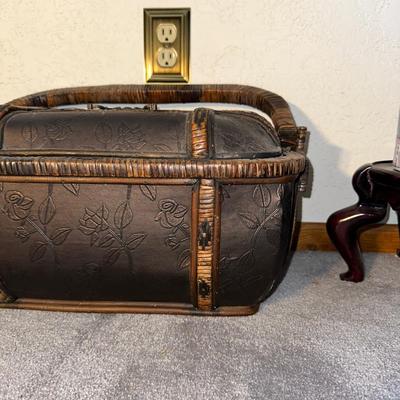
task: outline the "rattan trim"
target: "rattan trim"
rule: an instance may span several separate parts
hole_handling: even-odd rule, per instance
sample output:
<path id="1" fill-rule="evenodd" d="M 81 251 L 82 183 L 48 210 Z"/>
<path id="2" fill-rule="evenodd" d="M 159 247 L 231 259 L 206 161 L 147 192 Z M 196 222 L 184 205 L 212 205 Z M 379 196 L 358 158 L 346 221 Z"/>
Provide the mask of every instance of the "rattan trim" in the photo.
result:
<path id="1" fill-rule="evenodd" d="M 192 137 L 192 157 L 196 159 L 201 158 L 205 158 L 209 155 L 208 130 L 208 118 L 211 110 L 206 109 L 202 108 L 199 108 L 194 110 L 192 117 L 191 133 Z"/>
<path id="2" fill-rule="evenodd" d="M 305 169 L 305 155 L 295 152 L 290 152 L 285 156 L 265 159 L 243 160 L 214 160 L 200 159 L 196 160 L 174 159 L 143 159 L 139 158 L 127 159 L 108 157 L 101 158 L 55 157 L 0 157 L 0 175 L 30 176 L 116 177 L 121 178 L 125 177 L 144 178 L 203 178 L 207 179 L 216 178 L 259 178 L 280 177 L 290 175 L 298 175 Z"/>
<path id="3" fill-rule="evenodd" d="M 204 311 L 213 309 L 213 259 L 214 227 L 215 223 L 214 218 L 215 214 L 214 210 L 215 206 L 215 198 L 216 190 L 214 180 L 204 179 L 200 181 L 199 194 L 198 217 L 197 229 L 201 229 L 202 224 L 206 222 L 209 226 L 211 235 L 207 245 L 202 246 L 199 239 L 197 243 L 197 263 L 196 267 L 197 275 L 197 308 Z"/>

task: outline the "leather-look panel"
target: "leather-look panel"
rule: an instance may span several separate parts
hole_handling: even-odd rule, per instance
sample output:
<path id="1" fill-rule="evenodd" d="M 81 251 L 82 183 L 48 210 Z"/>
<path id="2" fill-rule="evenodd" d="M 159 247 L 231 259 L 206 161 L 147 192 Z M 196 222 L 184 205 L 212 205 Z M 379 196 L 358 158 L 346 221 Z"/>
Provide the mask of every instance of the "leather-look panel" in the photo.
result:
<path id="1" fill-rule="evenodd" d="M 292 221 L 293 183 L 286 184 L 230 185 L 221 185 L 221 226 L 220 259 L 218 270 L 217 306 L 246 305 L 255 304 L 264 299 L 275 287 L 276 282 L 280 281 L 285 272 L 285 262 L 291 235 Z"/>
<path id="2" fill-rule="evenodd" d="M 128 153 L 133 156 L 146 157 L 187 157 L 190 131 L 188 133 L 189 113 L 177 111 L 108 110 L 54 110 L 21 112 L 15 112 L 6 117 L 0 130 L 2 135 L 3 150 L 49 150 L 87 152 L 93 152 Z"/>
<path id="3" fill-rule="evenodd" d="M 215 151 L 215 158 L 263 158 L 280 156 L 282 152 L 279 139 L 272 125 L 264 118 L 252 112 L 230 111 L 216 111 L 214 115 L 213 122 L 214 127 L 213 132 Z"/>
<path id="4" fill-rule="evenodd" d="M 75 157 L 82 153 L 89 154 L 122 155 L 131 157 L 150 158 L 191 158 L 192 134 L 190 129 L 192 112 L 160 110 L 156 111 L 127 109 L 83 110 L 70 109 L 66 110 L 51 109 L 38 111 L 16 111 L 5 117 L 0 125 L 2 141 L 2 150 L 11 154 L 28 152 L 41 154 L 72 153 Z M 207 118 L 203 121 L 208 131 L 208 145 L 211 149 L 204 149 L 205 154 L 210 154 L 210 158 L 221 159 L 247 159 L 277 157 L 283 155 L 279 139 L 272 125 L 265 119 L 255 113 L 238 111 L 216 111 L 208 109 L 196 109 L 206 111 Z"/>
<path id="5" fill-rule="evenodd" d="M 11 295 L 17 297 L 68 300 L 105 300 L 128 301 L 179 302 L 190 303 L 190 290 L 189 273 L 190 267 L 191 205 L 192 185 L 149 185 L 53 183 L 0 183 L 0 244 L 0 278 Z"/>

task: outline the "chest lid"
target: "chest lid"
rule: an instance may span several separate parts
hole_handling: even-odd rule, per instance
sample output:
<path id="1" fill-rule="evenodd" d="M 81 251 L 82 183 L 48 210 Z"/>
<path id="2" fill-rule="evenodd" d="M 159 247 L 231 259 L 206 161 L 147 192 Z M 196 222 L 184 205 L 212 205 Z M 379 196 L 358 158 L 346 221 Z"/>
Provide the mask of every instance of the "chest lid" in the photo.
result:
<path id="1" fill-rule="evenodd" d="M 240 85 L 107 85 L 103 86 L 80 87 L 49 90 L 14 99 L 0 107 L 0 174 L 11 180 L 18 175 L 22 180 L 33 175 L 45 180 L 49 177 L 75 177 L 82 179 L 94 177 L 101 181 L 107 177 L 115 179 L 137 178 L 145 180 L 149 178 L 190 179 L 207 178 L 224 179 L 298 177 L 305 169 L 304 128 L 297 127 L 287 102 L 280 95 L 258 88 Z M 238 104 L 253 107 L 268 115 L 273 124 L 256 114 L 238 111 L 217 111 L 201 108 L 191 111 L 160 111 L 137 109 L 65 109 L 65 107 L 87 104 L 162 104 L 167 103 L 223 103 Z"/>
<path id="2" fill-rule="evenodd" d="M 217 159 L 249 159 L 277 157 L 283 155 L 279 138 L 271 123 L 259 115 L 251 112 L 235 111 L 218 111 L 206 108 L 198 108 L 193 111 L 149 110 L 126 108 L 101 108 L 94 109 L 63 109 L 21 110 L 12 112 L 0 121 L 1 147 L 0 154 L 49 155 L 101 156 L 110 156 L 144 158 L 161 158 L 190 159 L 194 158 Z"/>

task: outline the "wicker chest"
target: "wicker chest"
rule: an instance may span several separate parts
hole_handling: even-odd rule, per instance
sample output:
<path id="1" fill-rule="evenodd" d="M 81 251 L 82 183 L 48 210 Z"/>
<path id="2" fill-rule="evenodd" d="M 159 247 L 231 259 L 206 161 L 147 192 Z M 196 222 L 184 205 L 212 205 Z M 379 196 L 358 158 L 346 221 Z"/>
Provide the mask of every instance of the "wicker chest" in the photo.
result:
<path id="1" fill-rule="evenodd" d="M 232 85 L 152 86 L 127 85 L 53 90 L 17 99 L 3 106 L 0 112 L 1 141 L 0 162 L 0 307 L 74 311 L 157 312 L 227 315 L 246 315 L 257 311 L 260 302 L 274 291 L 285 275 L 294 222 L 294 213 L 300 177 L 305 167 L 304 143 L 305 129 L 296 127 L 287 103 L 279 96 L 256 88 Z M 154 103 L 213 102 L 246 104 L 264 111 L 271 117 L 273 125 L 260 115 L 246 111 L 221 111 L 200 107 L 191 111 L 157 110 Z M 128 103 L 153 104 L 145 109 L 124 106 Z M 103 106 L 108 103 L 120 103 L 118 107 Z M 86 110 L 72 105 L 85 104 Z"/>

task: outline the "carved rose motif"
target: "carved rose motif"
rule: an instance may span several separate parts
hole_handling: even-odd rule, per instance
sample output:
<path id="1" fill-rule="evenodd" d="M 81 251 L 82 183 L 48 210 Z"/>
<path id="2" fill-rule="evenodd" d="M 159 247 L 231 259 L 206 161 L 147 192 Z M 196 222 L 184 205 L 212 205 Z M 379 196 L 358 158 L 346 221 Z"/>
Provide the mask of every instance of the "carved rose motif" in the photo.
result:
<path id="1" fill-rule="evenodd" d="M 91 235 L 96 232 L 97 233 L 107 230 L 108 228 L 107 220 L 108 216 L 108 210 L 104 205 L 95 212 L 87 208 L 86 208 L 83 216 L 80 220 L 80 229 L 83 233 L 87 235 Z"/>
<path id="2" fill-rule="evenodd" d="M 19 226 L 17 226 L 14 233 L 16 238 L 20 239 L 23 244 L 31 239 L 34 240 L 30 243 L 29 250 L 29 259 L 32 263 L 42 260 L 48 252 L 52 252 L 54 259 L 54 265 L 59 267 L 60 263 L 56 250 L 56 247 L 61 245 L 66 241 L 73 229 L 68 227 L 57 227 L 51 228 L 50 224 L 56 213 L 56 206 L 53 197 L 53 183 L 48 184 L 48 192 L 46 197 L 39 205 L 37 209 L 37 214 L 32 210 L 34 203 L 33 199 L 18 191 L 12 190 L 7 191 L 4 196 L 4 206 L 0 207 L 0 211 L 13 221 L 19 221 Z"/>
<path id="3" fill-rule="evenodd" d="M 19 191 L 7 191 L 4 198 L 6 202 L 5 207 L 5 212 L 9 218 L 15 221 L 22 220 L 28 217 L 33 204 L 33 199 L 29 197 L 25 196 Z"/>
<path id="4" fill-rule="evenodd" d="M 175 201 L 171 199 L 165 199 L 160 201 L 159 206 L 160 211 L 156 217 L 154 221 L 159 221 L 162 227 L 167 228 L 173 228 L 179 226 L 183 222 L 185 214 L 187 213 L 187 208 L 184 206 L 179 204 Z"/>
<path id="5" fill-rule="evenodd" d="M 67 136 L 71 135 L 72 134 L 72 130 L 70 126 L 64 121 L 55 121 L 54 123 L 50 124 L 46 124 L 46 135 L 49 140 L 54 141 L 61 141 L 67 138 Z"/>
<path id="6" fill-rule="evenodd" d="M 184 218 L 188 210 L 184 205 L 178 204 L 174 199 L 161 199 L 158 203 L 159 211 L 154 220 L 160 223 L 161 226 L 169 231 L 168 236 L 164 239 L 164 243 L 171 251 L 175 251 L 190 239 L 190 229 L 188 224 L 184 222 Z M 190 249 L 183 249 L 177 256 L 177 270 L 179 271 L 189 267 L 191 255 Z M 140 190 L 145 197 L 151 201 L 156 201 L 157 197 L 157 187 L 153 185 L 140 185 Z"/>
<path id="7" fill-rule="evenodd" d="M 132 187 L 128 185 L 127 192 L 127 198 L 118 205 L 114 213 L 113 221 L 114 225 L 109 221 L 110 211 L 108 207 L 104 204 L 95 211 L 86 208 L 83 217 L 79 220 L 80 224 L 79 229 L 86 235 L 90 236 L 90 246 L 94 246 L 105 250 L 101 264 L 95 263 L 90 263 L 97 268 L 104 267 L 109 267 L 115 264 L 124 253 L 127 257 L 129 269 L 132 273 L 134 272 L 133 257 L 131 253 L 145 240 L 147 234 L 143 232 L 128 233 L 125 229 L 133 223 L 133 210 L 130 203 Z"/>

